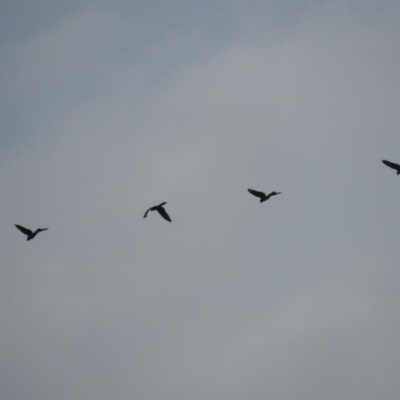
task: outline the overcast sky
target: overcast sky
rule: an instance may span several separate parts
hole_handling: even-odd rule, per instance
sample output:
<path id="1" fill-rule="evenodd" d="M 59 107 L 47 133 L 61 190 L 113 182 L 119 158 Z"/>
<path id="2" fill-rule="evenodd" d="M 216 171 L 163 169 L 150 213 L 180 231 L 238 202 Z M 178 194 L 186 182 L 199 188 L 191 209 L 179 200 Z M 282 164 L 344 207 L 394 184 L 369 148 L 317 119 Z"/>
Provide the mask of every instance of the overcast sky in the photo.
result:
<path id="1" fill-rule="evenodd" d="M 393 0 L 154 0 L 150 1 L 106 0 L 2 0 L 0 7 L 0 253 L 0 397 L 5 400 L 356 400 L 398 400 L 400 391 L 400 211 L 400 177 L 381 163 L 382 158 L 400 163 L 400 2 Z M 145 209 L 166 200 L 172 224 L 153 213 L 143 220 Z M 50 228 L 30 242 L 13 225 Z M 283 193 L 262 204 L 247 192 L 247 188 Z"/>

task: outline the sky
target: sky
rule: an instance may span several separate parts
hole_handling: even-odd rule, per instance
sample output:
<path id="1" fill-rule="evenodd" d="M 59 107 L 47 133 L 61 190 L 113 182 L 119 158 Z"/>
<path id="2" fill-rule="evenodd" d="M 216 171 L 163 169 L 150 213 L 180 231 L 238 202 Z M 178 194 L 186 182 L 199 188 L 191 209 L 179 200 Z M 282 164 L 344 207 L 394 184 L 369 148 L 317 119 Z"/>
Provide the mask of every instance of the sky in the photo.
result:
<path id="1" fill-rule="evenodd" d="M 0 5 L 0 244 L 0 396 L 8 400 L 200 400 L 207 399 L 230 400 L 397 400 L 400 389 L 400 291 L 399 201 L 400 177 L 381 163 L 382 158 L 400 163 L 399 77 L 400 3 L 393 0 L 216 0 L 212 1 L 38 0 L 34 2 L 3 0 Z M 153 212 L 143 220 L 145 209 L 165 201 L 172 224 Z M 261 205 L 246 189 L 283 192 Z M 30 242 L 13 225 L 48 229 Z"/>

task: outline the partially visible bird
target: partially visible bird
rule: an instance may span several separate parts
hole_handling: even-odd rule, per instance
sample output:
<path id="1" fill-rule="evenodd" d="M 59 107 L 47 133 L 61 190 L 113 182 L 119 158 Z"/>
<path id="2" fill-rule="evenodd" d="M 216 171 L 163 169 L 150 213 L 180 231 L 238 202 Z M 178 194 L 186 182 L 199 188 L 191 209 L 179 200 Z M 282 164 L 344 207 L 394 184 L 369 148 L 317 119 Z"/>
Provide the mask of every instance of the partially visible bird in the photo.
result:
<path id="1" fill-rule="evenodd" d="M 267 195 L 265 193 L 257 191 L 252 189 L 248 189 L 248 192 L 255 196 L 259 198 L 261 203 L 266 201 L 271 197 L 277 195 L 282 193 L 280 192 L 276 192 L 274 191 Z"/>
<path id="2" fill-rule="evenodd" d="M 33 239 L 38 233 L 48 230 L 48 228 L 40 228 L 35 231 L 34 232 L 20 225 L 15 224 L 15 227 L 27 236 L 27 241 L 29 241 Z"/>
<path id="3" fill-rule="evenodd" d="M 166 220 L 170 222 L 171 222 L 171 219 L 167 213 L 163 206 L 168 203 L 166 202 L 164 202 L 156 206 L 154 206 L 148 209 L 145 213 L 143 218 L 146 218 L 149 212 L 152 211 L 158 211 L 159 214 Z"/>
<path id="4" fill-rule="evenodd" d="M 400 173 L 400 165 L 386 160 L 382 160 L 383 163 L 387 166 L 397 171 L 397 175 L 399 175 Z"/>

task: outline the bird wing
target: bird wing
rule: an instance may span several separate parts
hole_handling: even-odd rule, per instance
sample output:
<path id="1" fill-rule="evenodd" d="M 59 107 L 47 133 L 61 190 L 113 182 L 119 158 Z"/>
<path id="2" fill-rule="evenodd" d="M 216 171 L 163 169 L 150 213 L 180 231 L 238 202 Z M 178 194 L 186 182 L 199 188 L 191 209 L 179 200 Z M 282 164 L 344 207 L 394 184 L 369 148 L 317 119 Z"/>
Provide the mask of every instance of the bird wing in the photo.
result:
<path id="1" fill-rule="evenodd" d="M 43 232 L 44 231 L 49 230 L 49 228 L 42 228 L 38 229 L 39 232 Z"/>
<path id="2" fill-rule="evenodd" d="M 383 163 L 387 166 L 391 168 L 396 170 L 400 170 L 400 165 L 386 160 L 382 160 Z"/>
<path id="3" fill-rule="evenodd" d="M 149 212 L 149 210 L 150 212 L 152 208 L 149 208 L 145 213 L 143 218 L 146 218 Z"/>
<path id="4" fill-rule="evenodd" d="M 171 222 L 171 219 L 164 208 L 163 207 L 159 207 L 157 210 L 162 217 L 166 220 L 170 222 Z"/>
<path id="5" fill-rule="evenodd" d="M 26 235 L 32 235 L 32 231 L 20 225 L 15 224 L 15 227 L 19 230 Z"/>
<path id="6" fill-rule="evenodd" d="M 252 189 L 248 189 L 248 192 L 255 196 L 260 198 L 264 198 L 265 197 L 265 193 L 257 191 Z"/>

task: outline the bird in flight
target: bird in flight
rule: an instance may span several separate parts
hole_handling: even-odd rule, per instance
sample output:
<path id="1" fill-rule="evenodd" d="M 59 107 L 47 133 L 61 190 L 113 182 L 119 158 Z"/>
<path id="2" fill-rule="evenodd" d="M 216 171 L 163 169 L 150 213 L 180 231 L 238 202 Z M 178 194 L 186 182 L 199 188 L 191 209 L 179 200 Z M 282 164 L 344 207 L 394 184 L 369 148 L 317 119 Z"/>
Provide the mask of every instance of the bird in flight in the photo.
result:
<path id="1" fill-rule="evenodd" d="M 29 241 L 33 239 L 38 233 L 48 230 L 48 228 L 40 228 L 35 231 L 34 232 L 20 225 L 15 224 L 15 227 L 27 236 L 27 241 Z"/>
<path id="2" fill-rule="evenodd" d="M 265 193 L 257 191 L 252 189 L 248 189 L 248 192 L 255 196 L 259 198 L 261 203 L 266 201 L 271 197 L 277 195 L 282 193 L 280 192 L 276 192 L 274 191 L 267 195 Z"/>
<path id="3" fill-rule="evenodd" d="M 145 213 L 143 218 L 146 218 L 149 212 L 152 211 L 158 211 L 159 214 L 166 220 L 170 222 L 171 222 L 171 219 L 167 213 L 163 206 L 168 203 L 166 202 L 164 202 L 156 206 L 154 206 L 148 209 Z"/>
<path id="4" fill-rule="evenodd" d="M 387 166 L 391 168 L 396 170 L 397 171 L 397 175 L 399 175 L 400 173 L 400 165 L 386 160 L 382 160 L 383 163 Z"/>

